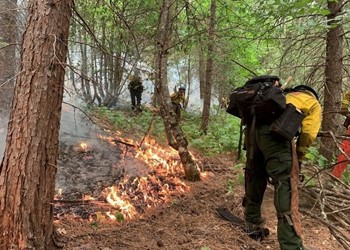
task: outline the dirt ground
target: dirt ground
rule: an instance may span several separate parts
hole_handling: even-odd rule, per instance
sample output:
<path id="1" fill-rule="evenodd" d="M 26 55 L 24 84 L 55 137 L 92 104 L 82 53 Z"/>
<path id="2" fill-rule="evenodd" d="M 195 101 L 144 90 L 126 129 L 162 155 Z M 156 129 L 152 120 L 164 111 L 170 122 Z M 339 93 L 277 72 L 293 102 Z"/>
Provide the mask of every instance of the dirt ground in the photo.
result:
<path id="1" fill-rule="evenodd" d="M 226 207 L 232 212 L 242 217 L 243 213 L 241 199 L 243 190 L 242 185 L 238 183 L 238 172 L 232 170 L 233 163 L 230 154 L 202 160 L 207 169 L 199 182 L 185 182 L 190 188 L 188 192 L 172 196 L 170 201 L 154 208 L 146 209 L 140 218 L 121 222 L 106 220 L 97 223 L 77 217 L 67 216 L 55 221 L 55 225 L 65 243 L 64 249 L 71 250 L 93 250 L 97 249 L 106 250 L 142 249 L 147 250 L 159 249 L 182 250 L 202 250 L 269 249 L 279 249 L 276 234 L 276 216 L 273 204 L 273 192 L 271 188 L 267 190 L 263 207 L 263 213 L 266 220 L 266 226 L 270 231 L 270 235 L 261 242 L 255 241 L 218 215 L 216 211 L 218 207 Z M 302 213 L 303 237 L 305 245 L 321 250 L 343 249 L 341 245 L 332 237 L 327 228 L 306 215 Z M 234 189 L 228 189 L 230 182 Z"/>

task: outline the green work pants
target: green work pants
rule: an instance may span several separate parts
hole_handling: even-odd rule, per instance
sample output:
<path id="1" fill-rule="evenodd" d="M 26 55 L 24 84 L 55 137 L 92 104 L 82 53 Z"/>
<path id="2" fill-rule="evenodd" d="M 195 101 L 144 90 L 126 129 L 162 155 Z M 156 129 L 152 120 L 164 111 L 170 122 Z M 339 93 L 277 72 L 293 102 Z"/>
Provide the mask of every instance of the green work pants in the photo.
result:
<path id="1" fill-rule="evenodd" d="M 179 104 L 177 104 L 173 102 L 172 104 L 174 112 L 175 112 L 178 123 L 179 122 L 181 118 L 181 105 Z"/>
<path id="2" fill-rule="evenodd" d="M 142 92 L 138 90 L 132 89 L 130 89 L 130 94 L 132 106 L 132 110 L 140 110 L 141 106 Z"/>
<path id="3" fill-rule="evenodd" d="M 246 206 L 245 217 L 246 221 L 256 224 L 262 223 L 261 212 L 261 207 L 265 190 L 267 185 L 268 178 L 274 186 L 274 205 L 277 213 L 278 221 L 277 229 L 278 239 L 280 245 L 280 249 L 285 250 L 292 250 L 303 249 L 301 239 L 296 233 L 292 225 L 290 214 L 291 204 L 291 190 L 290 177 L 292 166 L 292 149 L 291 142 L 271 134 L 268 125 L 257 125 L 254 131 L 247 133 L 246 141 L 247 149 L 247 162 L 245 171 L 246 199 Z M 253 132 L 253 137 L 250 136 Z"/>

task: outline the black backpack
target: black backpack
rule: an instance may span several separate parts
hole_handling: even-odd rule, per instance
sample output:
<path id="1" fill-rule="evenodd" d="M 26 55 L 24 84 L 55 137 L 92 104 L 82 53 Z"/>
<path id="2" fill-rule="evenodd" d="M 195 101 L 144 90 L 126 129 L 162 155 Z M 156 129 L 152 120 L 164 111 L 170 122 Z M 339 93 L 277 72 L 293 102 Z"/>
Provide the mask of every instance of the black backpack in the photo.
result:
<path id="1" fill-rule="evenodd" d="M 256 124 L 270 124 L 283 113 L 286 107 L 286 100 L 281 88 L 277 86 L 274 86 L 274 82 L 280 79 L 276 76 L 263 75 L 261 76 L 255 77 L 247 81 L 243 87 L 236 88 L 230 96 L 230 100 L 229 105 L 226 111 L 232 115 L 241 118 L 243 124 L 250 124 L 254 120 Z"/>

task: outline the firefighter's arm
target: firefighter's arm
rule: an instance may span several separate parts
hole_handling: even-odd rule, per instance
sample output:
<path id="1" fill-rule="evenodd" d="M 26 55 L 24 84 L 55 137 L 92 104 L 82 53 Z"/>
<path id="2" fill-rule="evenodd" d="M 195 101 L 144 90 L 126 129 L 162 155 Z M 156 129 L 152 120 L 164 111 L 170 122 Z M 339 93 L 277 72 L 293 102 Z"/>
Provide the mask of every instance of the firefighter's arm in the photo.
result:
<path id="1" fill-rule="evenodd" d="M 349 109 L 350 103 L 350 91 L 346 93 L 343 98 L 341 104 L 341 108 L 340 113 L 345 116 L 349 114 L 348 107 Z"/>
<path id="2" fill-rule="evenodd" d="M 142 82 L 140 82 L 140 92 L 143 92 L 144 90 L 144 84 L 143 86 Z"/>
<path id="3" fill-rule="evenodd" d="M 187 107 L 187 101 L 185 96 L 182 97 L 183 108 Z"/>
<path id="4" fill-rule="evenodd" d="M 172 102 L 176 102 L 177 97 L 177 93 L 176 92 L 172 94 L 171 95 L 170 97 Z"/>
<path id="5" fill-rule="evenodd" d="M 346 117 L 345 122 L 344 120 L 343 126 L 347 129 L 350 125 L 350 114 L 347 114 Z"/>
<path id="6" fill-rule="evenodd" d="M 321 126 L 322 114 L 322 109 L 318 101 L 315 100 L 310 107 L 309 111 L 308 112 L 302 122 L 301 132 L 298 138 L 297 143 L 297 150 L 298 158 L 299 162 L 301 162 L 309 148 L 315 140 Z"/>

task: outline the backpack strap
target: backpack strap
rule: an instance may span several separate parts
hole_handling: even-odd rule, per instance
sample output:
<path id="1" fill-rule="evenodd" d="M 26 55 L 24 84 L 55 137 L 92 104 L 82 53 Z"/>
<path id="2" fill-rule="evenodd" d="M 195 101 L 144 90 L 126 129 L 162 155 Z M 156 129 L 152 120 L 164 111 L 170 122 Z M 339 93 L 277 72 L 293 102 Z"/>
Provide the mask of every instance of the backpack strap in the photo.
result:
<path id="1" fill-rule="evenodd" d="M 269 83 L 263 82 L 261 82 L 256 95 L 253 100 L 253 104 L 251 108 L 252 121 L 249 130 L 250 128 L 249 135 L 249 154 L 248 156 L 250 161 L 253 160 L 254 147 L 255 141 L 255 130 L 256 122 L 255 105 L 254 105 L 256 101 L 262 93 L 262 92 L 265 88 L 270 86 Z"/>
<path id="2" fill-rule="evenodd" d="M 238 160 L 240 160 L 242 148 L 242 144 L 243 132 L 243 122 L 241 118 L 240 125 L 240 132 L 239 136 L 238 151 L 238 157 L 237 155 Z"/>

